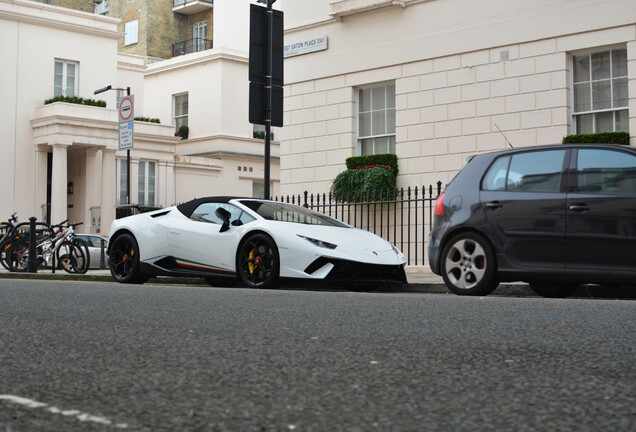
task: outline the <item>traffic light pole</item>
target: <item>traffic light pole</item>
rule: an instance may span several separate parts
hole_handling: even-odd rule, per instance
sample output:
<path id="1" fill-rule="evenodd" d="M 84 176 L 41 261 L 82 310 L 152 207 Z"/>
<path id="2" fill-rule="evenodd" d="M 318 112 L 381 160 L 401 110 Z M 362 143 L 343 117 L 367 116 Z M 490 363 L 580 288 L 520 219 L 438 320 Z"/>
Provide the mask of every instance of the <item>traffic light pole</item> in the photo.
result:
<path id="1" fill-rule="evenodd" d="M 264 199 L 271 199 L 270 183 L 271 141 L 272 107 L 272 87 L 273 65 L 273 57 L 272 53 L 273 41 L 273 12 L 272 5 L 277 0 L 267 0 L 267 46 L 266 50 L 267 54 L 267 61 L 265 89 L 265 102 L 266 106 L 265 113 L 265 150 L 264 173 Z"/>

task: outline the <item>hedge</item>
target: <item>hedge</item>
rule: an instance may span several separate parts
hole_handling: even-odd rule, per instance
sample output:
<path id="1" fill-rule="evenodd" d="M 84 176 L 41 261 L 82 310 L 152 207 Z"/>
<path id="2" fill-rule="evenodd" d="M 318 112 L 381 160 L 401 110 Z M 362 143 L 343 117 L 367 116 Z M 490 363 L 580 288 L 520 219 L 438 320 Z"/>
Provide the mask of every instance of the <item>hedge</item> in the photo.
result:
<path id="1" fill-rule="evenodd" d="M 134 117 L 134 120 L 137 121 L 153 123 L 160 124 L 160 119 L 156 118 L 138 117 Z"/>
<path id="2" fill-rule="evenodd" d="M 608 132 L 606 133 L 582 134 L 569 135 L 564 137 L 561 144 L 613 144 L 630 145 L 630 135 L 626 132 Z"/>
<path id="3" fill-rule="evenodd" d="M 63 102 L 83 105 L 92 106 L 102 107 L 106 107 L 106 102 L 102 100 L 86 99 L 79 97 L 74 97 L 58 96 L 53 98 L 45 100 L 44 103 L 45 105 L 57 102 Z"/>
<path id="4" fill-rule="evenodd" d="M 391 168 L 375 166 L 374 167 L 355 169 L 349 169 L 342 172 L 335 178 L 331 188 L 332 197 L 337 201 L 347 202 L 375 201 L 395 198 L 396 179 Z"/>

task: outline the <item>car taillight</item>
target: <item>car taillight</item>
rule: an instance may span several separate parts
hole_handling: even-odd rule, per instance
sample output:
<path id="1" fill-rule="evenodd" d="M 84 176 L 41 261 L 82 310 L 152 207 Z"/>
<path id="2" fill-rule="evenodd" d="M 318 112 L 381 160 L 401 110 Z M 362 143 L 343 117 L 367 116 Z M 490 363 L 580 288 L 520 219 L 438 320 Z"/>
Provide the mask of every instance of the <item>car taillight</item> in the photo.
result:
<path id="1" fill-rule="evenodd" d="M 436 216 L 442 216 L 444 215 L 444 211 L 443 202 L 444 194 L 441 194 L 437 199 L 434 214 Z"/>

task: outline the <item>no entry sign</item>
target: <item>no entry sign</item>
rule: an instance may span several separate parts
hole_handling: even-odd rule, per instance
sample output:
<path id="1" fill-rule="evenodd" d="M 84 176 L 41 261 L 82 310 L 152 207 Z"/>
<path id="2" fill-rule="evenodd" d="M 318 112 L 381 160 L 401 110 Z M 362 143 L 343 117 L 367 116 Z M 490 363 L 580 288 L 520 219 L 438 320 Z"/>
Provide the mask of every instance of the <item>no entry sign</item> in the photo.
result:
<path id="1" fill-rule="evenodd" d="M 130 95 L 119 99 L 119 104 L 118 102 L 119 110 L 119 122 L 125 122 L 133 120 L 134 110 L 134 103 L 133 105 L 134 97 Z"/>
<path id="2" fill-rule="evenodd" d="M 119 150 L 129 150 L 133 148 L 134 144 L 134 95 L 129 95 L 118 99 L 119 135 L 119 141 L 118 146 Z"/>

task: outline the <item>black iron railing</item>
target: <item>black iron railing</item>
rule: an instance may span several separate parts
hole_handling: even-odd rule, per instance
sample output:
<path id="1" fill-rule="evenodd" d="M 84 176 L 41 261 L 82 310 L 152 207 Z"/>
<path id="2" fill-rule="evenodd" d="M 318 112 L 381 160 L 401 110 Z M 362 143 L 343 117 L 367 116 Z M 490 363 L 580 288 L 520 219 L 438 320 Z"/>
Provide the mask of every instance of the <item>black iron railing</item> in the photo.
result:
<path id="1" fill-rule="evenodd" d="M 212 4 L 213 2 L 213 0 L 173 0 L 173 7 L 176 7 L 185 5 L 189 3 L 194 3 L 192 2 L 198 1 Z"/>
<path id="2" fill-rule="evenodd" d="M 392 243 L 406 255 L 409 266 L 426 265 L 426 256 L 427 238 L 433 223 L 433 215 L 436 199 L 441 194 L 442 182 L 438 181 L 436 187 L 432 186 L 418 188 L 396 189 L 392 191 L 380 191 L 367 194 L 354 194 L 342 200 L 337 200 L 331 194 L 310 194 L 306 191 L 303 195 L 291 195 L 274 198 L 275 200 L 304 206 L 332 217 L 355 227 L 370 231 Z"/>
<path id="3" fill-rule="evenodd" d="M 213 45 L 212 40 L 205 39 L 201 38 L 194 38 L 172 44 L 172 56 L 175 57 L 180 55 L 212 49 Z"/>

